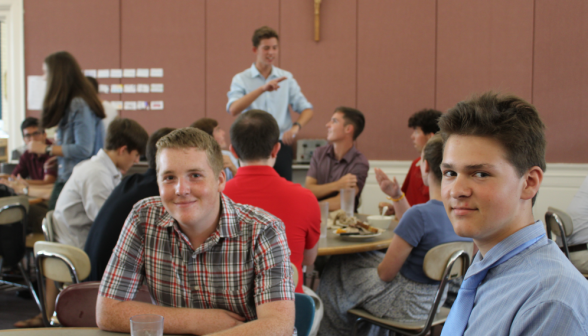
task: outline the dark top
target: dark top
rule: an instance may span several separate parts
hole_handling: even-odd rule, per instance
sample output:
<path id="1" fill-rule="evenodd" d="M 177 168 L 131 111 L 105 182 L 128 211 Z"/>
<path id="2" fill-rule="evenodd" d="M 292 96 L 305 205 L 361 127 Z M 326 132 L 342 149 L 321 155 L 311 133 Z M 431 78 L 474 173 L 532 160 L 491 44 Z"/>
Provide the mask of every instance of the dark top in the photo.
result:
<path id="1" fill-rule="evenodd" d="M 38 154 L 32 153 L 27 150 L 19 157 L 19 162 L 12 172 L 12 176 L 17 176 L 20 174 L 22 178 L 29 178 L 32 180 L 44 180 L 45 174 L 57 176 L 57 162 L 50 167 L 46 168 L 44 166 L 46 161 L 53 156 L 45 154 Z M 51 146 L 52 142 L 46 139 L 46 144 Z"/>
<path id="2" fill-rule="evenodd" d="M 88 254 L 91 264 L 91 272 L 87 280 L 90 281 L 100 281 L 102 277 L 126 219 L 133 207 L 138 201 L 151 196 L 159 196 L 156 174 L 154 169 L 149 168 L 144 174 L 134 174 L 126 177 L 121 182 L 113 191 L 103 205 L 96 218 L 89 232 L 84 250 Z"/>

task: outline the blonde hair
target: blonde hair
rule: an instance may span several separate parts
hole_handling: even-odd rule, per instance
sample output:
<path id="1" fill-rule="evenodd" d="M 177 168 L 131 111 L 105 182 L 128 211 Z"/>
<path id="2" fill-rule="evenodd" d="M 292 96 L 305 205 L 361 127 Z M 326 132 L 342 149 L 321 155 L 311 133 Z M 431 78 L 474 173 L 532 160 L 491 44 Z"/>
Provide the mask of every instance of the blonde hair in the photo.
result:
<path id="1" fill-rule="evenodd" d="M 209 164 L 216 176 L 218 176 L 223 167 L 223 159 L 221 149 L 217 142 L 210 135 L 203 131 L 192 127 L 188 127 L 186 128 L 178 129 L 168 134 L 157 141 L 156 146 L 157 150 L 156 157 L 156 161 L 157 161 L 163 149 L 171 148 L 175 149 L 192 148 L 198 149 L 206 152 Z"/>

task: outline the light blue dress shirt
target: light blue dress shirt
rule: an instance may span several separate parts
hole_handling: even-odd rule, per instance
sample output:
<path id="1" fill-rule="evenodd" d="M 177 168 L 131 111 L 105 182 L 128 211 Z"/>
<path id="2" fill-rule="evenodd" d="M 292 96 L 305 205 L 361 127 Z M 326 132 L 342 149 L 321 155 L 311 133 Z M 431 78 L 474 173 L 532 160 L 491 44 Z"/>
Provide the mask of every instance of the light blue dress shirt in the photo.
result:
<path id="1" fill-rule="evenodd" d="M 491 269 L 478 288 L 465 335 L 588 335 L 588 282 L 569 261 L 553 241 L 543 237 L 539 241 L 502 264 Z M 493 263 L 519 245 L 545 232 L 542 221 L 537 222 L 520 230 L 508 237 L 488 251 L 483 259 L 477 254 L 465 277 L 475 273 L 486 264 Z"/>
<path id="2" fill-rule="evenodd" d="M 243 112 L 253 109 L 259 109 L 267 112 L 273 115 L 279 126 L 281 140 L 283 133 L 290 129 L 293 125 L 289 110 L 290 105 L 295 112 L 300 113 L 304 110 L 313 108 L 302 93 L 300 87 L 291 73 L 273 66 L 271 73 L 266 80 L 257 69 L 254 63 L 250 68 L 234 76 L 231 85 L 230 90 L 227 94 L 229 100 L 226 107 L 227 113 L 232 103 L 270 81 L 285 76 L 287 79 L 279 83 L 280 89 L 270 92 L 265 92 L 261 95 L 248 107 Z"/>
<path id="3" fill-rule="evenodd" d="M 93 112 L 82 98 L 73 98 L 58 126 L 56 134 L 57 139 L 56 144 L 62 146 L 63 157 L 58 157 L 58 182 L 66 182 L 69 178 L 75 165 L 84 160 L 88 159 L 97 154 L 104 145 L 105 130 L 101 119 Z"/>

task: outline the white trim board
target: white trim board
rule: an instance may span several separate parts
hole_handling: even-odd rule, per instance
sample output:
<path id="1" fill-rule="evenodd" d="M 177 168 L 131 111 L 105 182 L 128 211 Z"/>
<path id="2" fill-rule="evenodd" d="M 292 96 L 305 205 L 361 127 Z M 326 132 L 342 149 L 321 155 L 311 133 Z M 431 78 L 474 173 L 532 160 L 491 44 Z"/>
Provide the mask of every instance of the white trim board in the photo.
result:
<path id="1" fill-rule="evenodd" d="M 548 163 L 543 182 L 533 210 L 535 218 L 544 220 L 544 215 L 550 205 L 551 206 L 566 210 L 573 197 L 588 174 L 588 164 L 580 164 Z M 377 214 L 378 210 L 378 203 L 382 201 L 386 201 L 385 194 L 380 190 L 376 180 L 373 168 L 380 168 L 391 177 L 395 176 L 400 184 L 402 184 L 412 161 L 390 161 L 370 160 L 370 170 L 362 194 L 362 204 L 358 210 L 360 213 L 373 214 Z"/>

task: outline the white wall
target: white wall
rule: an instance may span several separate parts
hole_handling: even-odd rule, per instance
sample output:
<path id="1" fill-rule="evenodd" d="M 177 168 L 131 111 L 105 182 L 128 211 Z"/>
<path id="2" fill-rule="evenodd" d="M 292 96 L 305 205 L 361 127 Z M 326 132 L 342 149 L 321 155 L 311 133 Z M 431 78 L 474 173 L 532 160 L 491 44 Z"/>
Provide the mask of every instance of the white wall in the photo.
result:
<path id="1" fill-rule="evenodd" d="M 544 220 L 544 215 L 550 205 L 565 211 L 579 187 L 588 174 L 588 164 L 569 164 L 553 163 L 547 164 L 547 168 L 544 178 L 534 209 L 534 214 L 535 218 Z M 372 160 L 370 163 L 370 171 L 362 195 L 362 203 L 357 212 L 368 214 L 377 214 L 378 210 L 378 203 L 382 201 L 386 201 L 385 194 L 381 192 L 375 178 L 375 174 L 373 168 L 380 168 L 391 177 L 395 176 L 401 185 L 412 162 L 408 161 L 384 161 Z"/>

